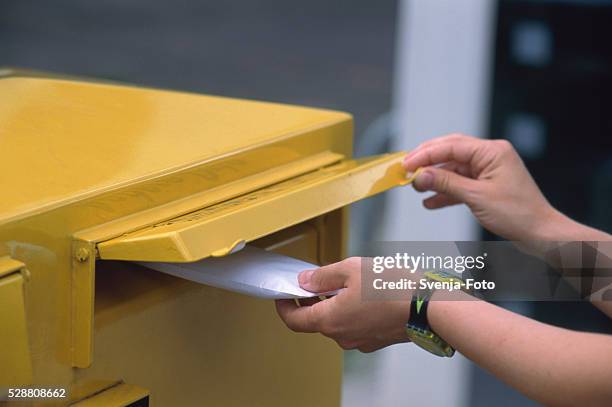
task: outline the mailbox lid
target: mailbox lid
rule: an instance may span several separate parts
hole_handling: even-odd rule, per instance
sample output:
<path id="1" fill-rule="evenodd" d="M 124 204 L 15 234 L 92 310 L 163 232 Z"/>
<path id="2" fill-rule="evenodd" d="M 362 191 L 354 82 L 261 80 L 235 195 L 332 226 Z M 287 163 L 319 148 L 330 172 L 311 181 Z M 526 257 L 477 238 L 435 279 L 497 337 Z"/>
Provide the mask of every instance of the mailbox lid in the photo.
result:
<path id="1" fill-rule="evenodd" d="M 22 217 L 139 183 L 200 166 L 204 171 L 197 174 L 205 184 L 206 168 L 217 162 L 259 148 L 259 155 L 250 154 L 246 164 L 236 163 L 242 177 L 326 151 L 350 156 L 351 116 L 345 113 L 286 105 L 160 90 L 53 78 L 29 77 L 9 72 L 5 78 L 0 71 L 0 158 L 3 188 L 12 192 L 0 201 L 0 224 Z M 337 125 L 344 126 L 342 131 L 309 140 L 312 133 Z M 299 143 L 287 142 L 300 139 Z"/>
<path id="2" fill-rule="evenodd" d="M 251 192 L 230 200 L 99 243 L 96 248 L 101 259 L 142 261 L 191 262 L 211 256 L 223 256 L 241 248 L 245 243 L 394 187 L 408 183 L 401 162 L 406 153 L 399 152 L 356 160 L 348 160 Z"/>

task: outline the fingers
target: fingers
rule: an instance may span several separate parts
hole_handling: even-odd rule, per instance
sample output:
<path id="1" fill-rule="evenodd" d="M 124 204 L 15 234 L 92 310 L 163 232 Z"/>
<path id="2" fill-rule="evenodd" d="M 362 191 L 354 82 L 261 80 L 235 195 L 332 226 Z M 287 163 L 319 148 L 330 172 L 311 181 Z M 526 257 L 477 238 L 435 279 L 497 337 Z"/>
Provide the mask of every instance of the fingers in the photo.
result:
<path id="1" fill-rule="evenodd" d="M 289 329 L 298 332 L 313 333 L 319 331 L 320 312 L 321 308 L 316 305 L 300 307 L 292 300 L 278 300 L 275 302 L 277 312 Z"/>
<path id="2" fill-rule="evenodd" d="M 483 141 L 477 138 L 459 135 L 452 135 L 432 140 L 422 144 L 406 156 L 403 162 L 403 166 L 407 171 L 414 172 L 417 168 L 436 165 L 454 161 L 461 163 L 467 164 L 471 163 L 475 155 L 482 146 Z"/>
<path id="3" fill-rule="evenodd" d="M 424 200 L 423 205 L 428 209 L 437 209 L 459 204 L 461 201 L 443 193 L 439 193 Z M 469 177 L 471 176 L 468 165 L 455 162 L 451 162 L 439 167 L 448 171 L 457 173 L 462 176 Z M 418 185 L 414 185 L 415 189 L 422 191 L 426 191 L 418 186 L 422 186 L 422 183 Z"/>
<path id="4" fill-rule="evenodd" d="M 319 297 L 315 296 L 316 297 L 304 298 L 297 299 L 299 306 L 310 306 L 315 304 L 321 301 L 321 300 Z"/>
<path id="5" fill-rule="evenodd" d="M 432 145 L 437 144 L 449 142 L 459 142 L 466 139 L 472 139 L 475 137 L 465 135 L 458 133 L 453 133 L 446 135 L 442 136 L 433 138 L 426 141 L 417 146 L 416 148 L 408 153 L 407 156 L 411 156 L 412 154 L 417 152 L 421 149 Z"/>
<path id="6" fill-rule="evenodd" d="M 351 258 L 343 261 L 326 266 L 313 270 L 308 270 L 301 273 L 298 277 L 299 282 L 301 287 L 309 291 L 319 293 L 337 290 L 346 287 L 347 281 L 352 271 L 360 269 L 360 260 L 355 258 Z"/>
<path id="7" fill-rule="evenodd" d="M 461 175 L 469 178 L 473 178 L 470 166 L 467 164 L 455 162 L 449 162 L 439 167 L 445 170 L 455 172 Z"/>
<path id="8" fill-rule="evenodd" d="M 477 190 L 478 181 L 468 178 L 451 171 L 442 168 L 428 167 L 419 173 L 414 182 L 415 189 L 422 191 L 434 191 L 445 196 L 447 198 L 435 198 L 432 204 L 446 204 L 462 202 L 469 203 L 474 190 Z"/>
<path id="9" fill-rule="evenodd" d="M 423 201 L 423 205 L 428 209 L 438 209 L 446 207 L 455 205 L 461 203 L 461 201 L 452 198 L 447 195 L 443 194 L 436 194 L 428 198 Z"/>
<path id="10" fill-rule="evenodd" d="M 413 185 L 415 189 L 422 192 L 430 190 L 438 192 L 438 194 L 425 200 L 423 203 L 426 208 L 435 209 L 469 201 L 470 191 L 476 190 L 477 184 L 471 179 L 478 170 L 475 157 L 483 148 L 484 141 L 476 138 L 457 134 L 453 134 L 428 141 L 422 144 L 405 158 L 403 164 L 407 171 L 411 171 L 416 168 L 422 169 L 416 173 Z"/>
<path id="11" fill-rule="evenodd" d="M 438 167 L 448 171 L 457 173 L 465 177 L 472 178 L 469 166 L 465 164 L 454 162 L 450 162 Z M 423 182 L 417 184 L 413 180 L 413 186 L 416 190 L 420 192 L 424 192 L 431 189 L 428 187 L 423 187 L 425 186 Z M 418 176 L 423 171 L 428 168 L 422 168 L 414 174 L 415 180 Z"/>

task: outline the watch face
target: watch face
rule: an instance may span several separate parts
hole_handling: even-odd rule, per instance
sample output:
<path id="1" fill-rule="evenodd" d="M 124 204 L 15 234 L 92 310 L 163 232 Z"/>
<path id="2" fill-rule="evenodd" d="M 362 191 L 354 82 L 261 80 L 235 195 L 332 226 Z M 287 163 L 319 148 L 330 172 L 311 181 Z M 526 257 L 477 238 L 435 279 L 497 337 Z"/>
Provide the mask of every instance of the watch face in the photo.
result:
<path id="1" fill-rule="evenodd" d="M 408 329 L 407 334 L 410 339 L 414 343 L 418 346 L 427 351 L 438 356 L 446 357 L 450 357 L 454 354 L 454 350 L 448 345 L 444 342 L 439 339 L 432 333 L 422 333 L 418 332 Z"/>

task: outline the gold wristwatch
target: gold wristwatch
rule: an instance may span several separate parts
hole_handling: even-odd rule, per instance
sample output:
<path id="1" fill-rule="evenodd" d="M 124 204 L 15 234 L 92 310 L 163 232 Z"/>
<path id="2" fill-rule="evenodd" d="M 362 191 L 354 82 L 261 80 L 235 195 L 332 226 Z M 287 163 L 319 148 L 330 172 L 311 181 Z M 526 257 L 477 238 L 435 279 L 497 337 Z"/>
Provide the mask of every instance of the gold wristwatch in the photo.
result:
<path id="1" fill-rule="evenodd" d="M 414 291 L 411 303 L 410 317 L 406 325 L 406 331 L 408 336 L 413 343 L 433 354 L 443 357 L 453 357 L 455 350 L 451 346 L 432 330 L 428 322 L 427 316 L 427 312 L 429 301 L 435 290 L 427 288 L 424 289 L 420 288 Z M 460 278 L 456 277 L 449 273 L 442 271 L 429 271 L 424 273 L 422 277 L 430 281 L 444 282 L 454 284 L 458 284 L 462 287 L 466 286 Z"/>

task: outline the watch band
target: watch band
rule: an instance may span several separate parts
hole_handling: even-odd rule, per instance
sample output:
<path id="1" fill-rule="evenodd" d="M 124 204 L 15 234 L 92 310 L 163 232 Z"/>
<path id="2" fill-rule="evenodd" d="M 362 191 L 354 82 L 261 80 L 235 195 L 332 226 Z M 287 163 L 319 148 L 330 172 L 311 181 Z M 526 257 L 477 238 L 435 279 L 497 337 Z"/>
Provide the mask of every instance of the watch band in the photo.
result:
<path id="1" fill-rule="evenodd" d="M 427 311 L 430 299 L 433 293 L 429 288 L 424 290 L 418 290 L 413 294 L 410 309 L 410 317 L 408 323 L 413 326 L 420 329 L 425 330 L 431 330 L 428 322 L 427 315 Z"/>
<path id="2" fill-rule="evenodd" d="M 452 347 L 431 329 L 428 321 L 427 314 L 429 302 L 434 292 L 432 289 L 422 289 L 414 291 L 410 307 L 410 316 L 406 326 L 406 332 L 413 343 L 433 354 L 443 357 L 452 357 L 456 351 Z M 432 278 L 425 275 L 425 278 Z"/>

